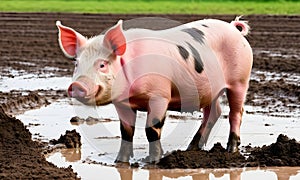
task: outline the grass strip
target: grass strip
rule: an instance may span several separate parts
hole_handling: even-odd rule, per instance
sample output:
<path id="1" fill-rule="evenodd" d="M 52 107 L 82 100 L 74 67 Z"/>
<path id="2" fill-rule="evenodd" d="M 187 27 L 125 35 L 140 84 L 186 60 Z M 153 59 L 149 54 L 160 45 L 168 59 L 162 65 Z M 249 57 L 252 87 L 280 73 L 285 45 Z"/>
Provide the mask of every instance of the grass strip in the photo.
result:
<path id="1" fill-rule="evenodd" d="M 133 13 L 167 14 L 245 14 L 243 15 L 252 14 L 286 14 L 290 15 L 295 14 L 300 14 L 300 2 L 296 1 L 237 1 L 190 1 L 187 0 L 179 1 L 164 0 L 166 1 L 148 0 L 141 1 L 135 0 L 127 1 L 123 0 L 111 1 L 87 0 L 83 1 L 73 0 L 46 0 L 42 1 L 34 0 L 1 0 L 0 5 L 0 11 L 5 12 L 63 12 L 86 13 L 122 13 L 126 14 Z"/>

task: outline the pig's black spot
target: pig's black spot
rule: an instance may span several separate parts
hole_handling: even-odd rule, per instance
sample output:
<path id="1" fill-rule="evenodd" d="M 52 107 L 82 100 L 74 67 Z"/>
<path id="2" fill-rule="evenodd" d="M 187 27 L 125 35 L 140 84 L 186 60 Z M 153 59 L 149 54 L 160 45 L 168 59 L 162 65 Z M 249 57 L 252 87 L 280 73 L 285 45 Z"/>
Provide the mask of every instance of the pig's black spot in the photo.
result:
<path id="1" fill-rule="evenodd" d="M 199 73 L 201 73 L 203 70 L 203 63 L 201 57 L 199 53 L 191 44 L 187 42 L 188 45 L 193 55 L 194 59 L 195 70 Z"/>
<path id="2" fill-rule="evenodd" d="M 158 128 L 159 128 L 159 129 L 163 127 L 165 119 L 165 117 L 161 120 L 157 118 L 154 118 L 152 121 L 153 127 Z"/>
<path id="3" fill-rule="evenodd" d="M 209 27 L 205 24 L 201 24 L 202 26 L 207 28 Z"/>
<path id="4" fill-rule="evenodd" d="M 187 59 L 189 56 L 189 52 L 183 47 L 179 45 L 177 45 L 177 47 L 179 51 L 180 54 L 184 60 L 188 60 Z"/>
<path id="5" fill-rule="evenodd" d="M 133 140 L 133 136 L 128 133 L 122 123 L 122 120 L 120 120 L 121 124 L 120 122 L 120 128 L 123 141 L 124 140 L 129 141 L 127 142 L 132 142 Z M 133 126 L 131 126 L 133 133 L 135 128 L 134 126 Z"/>
<path id="6" fill-rule="evenodd" d="M 157 118 L 154 118 L 152 121 L 152 127 L 148 127 L 145 129 L 147 138 L 149 142 L 151 142 L 156 141 L 160 139 L 160 134 L 158 134 L 156 130 L 153 128 L 160 129 L 163 127 L 165 119 L 165 117 L 161 120 Z"/>
<path id="7" fill-rule="evenodd" d="M 154 130 L 153 127 L 149 127 L 145 129 L 147 138 L 149 142 L 151 142 L 159 140 L 160 138 L 159 133 L 158 135 L 157 131 Z"/>
<path id="8" fill-rule="evenodd" d="M 189 35 L 193 37 L 193 39 L 201 44 L 205 43 L 204 42 L 204 33 L 200 30 L 196 28 L 188 28 L 180 30 L 182 31 L 189 34 Z"/>

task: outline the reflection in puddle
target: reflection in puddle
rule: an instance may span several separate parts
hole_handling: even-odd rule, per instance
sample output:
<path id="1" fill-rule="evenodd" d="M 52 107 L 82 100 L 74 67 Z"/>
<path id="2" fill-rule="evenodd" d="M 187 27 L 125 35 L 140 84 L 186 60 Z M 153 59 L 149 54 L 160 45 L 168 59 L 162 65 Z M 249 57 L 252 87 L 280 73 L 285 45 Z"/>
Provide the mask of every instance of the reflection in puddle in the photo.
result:
<path id="1" fill-rule="evenodd" d="M 61 149 L 60 152 L 63 157 L 64 157 L 67 162 L 76 162 L 81 160 L 81 149 L 79 148 L 73 148 L 69 149 Z"/>
<path id="2" fill-rule="evenodd" d="M 63 163 L 65 167 L 71 164 L 74 170 L 84 179 L 98 179 L 98 177 L 110 177 L 114 179 L 127 180 L 141 179 L 156 180 L 177 179 L 206 180 L 213 180 L 217 179 L 228 180 L 251 180 L 256 179 L 279 180 L 288 180 L 286 179 L 295 180 L 300 178 L 300 167 L 280 167 L 258 168 L 243 168 L 221 169 L 141 169 L 137 168 L 115 167 L 111 167 L 93 164 L 83 163 L 71 163 L 75 161 L 72 157 L 69 162 L 70 163 L 66 163 L 71 154 L 75 150 L 66 150 L 70 152 L 63 151 L 59 153 L 54 154 L 50 159 L 50 161 L 60 165 L 61 167 Z M 65 160 L 62 163 L 58 163 L 63 159 Z M 67 157 L 64 155 L 67 154 Z M 74 156 L 77 157 L 77 154 Z"/>
<path id="3" fill-rule="evenodd" d="M 280 180 L 288 180 L 286 179 L 295 180 L 300 178 L 300 167 L 280 167 L 258 168 L 243 168 L 221 169 L 140 169 L 136 168 L 116 167 L 111 167 L 93 164 L 85 163 L 78 163 L 79 160 L 78 151 L 73 149 L 63 150 L 59 153 L 54 154 L 51 158 L 47 158 L 52 162 L 55 162 L 58 166 L 62 166 L 66 167 L 71 164 L 74 170 L 84 179 L 98 179 L 98 177 L 110 177 L 114 179 L 127 180 L 142 179 L 155 180 L 178 179 L 206 180 L 213 180 L 218 179 L 227 180 L 251 180 L 255 179 Z M 74 153 L 74 157 L 73 158 L 72 153 Z"/>
<path id="4" fill-rule="evenodd" d="M 72 165 L 73 169 L 84 179 L 98 179 L 101 177 L 126 180 L 137 179 L 207 179 L 235 179 L 239 180 L 252 179 L 278 179 L 282 180 L 289 179 L 300 179 L 300 167 L 267 168 L 219 169 L 186 169 L 182 170 L 178 169 L 166 170 L 159 169 L 127 168 L 116 168 L 113 162 L 119 149 L 120 141 L 119 122 L 117 119 L 117 115 L 112 105 L 104 106 L 99 109 L 91 108 L 74 103 L 70 105 L 70 100 L 66 99 L 53 103 L 46 107 L 36 110 L 28 111 L 24 114 L 17 117 L 26 125 L 33 124 L 40 124 L 37 126 L 27 126 L 34 137 L 47 141 L 51 139 L 56 139 L 67 130 L 75 129 L 82 137 L 82 147 L 79 149 L 62 150 L 52 154 L 46 159 L 60 167 Z M 249 114 L 245 114 L 243 124 L 241 129 L 242 137 L 242 145 L 261 146 L 264 144 L 270 144 L 276 141 L 277 136 L 281 133 L 285 134 L 299 141 L 300 137 L 300 120 L 297 118 L 283 118 Z M 194 116 L 186 116 L 182 121 L 176 116 L 172 115 L 167 118 L 162 135 L 162 144 L 165 152 L 180 149 L 185 149 L 200 124 L 200 120 L 195 120 Z M 145 113 L 138 113 L 138 118 L 136 132 L 134 139 L 134 154 L 135 158 L 131 161 L 140 163 L 140 159 L 148 155 L 148 145 L 146 136 L 144 131 L 145 119 Z M 210 149 L 214 143 L 220 142 L 225 148 L 229 129 L 228 119 L 220 118 L 212 132 L 211 136 L 205 149 Z M 75 116 L 79 116 L 83 118 L 90 116 L 95 117 L 100 119 L 92 119 L 75 124 L 70 124 L 70 119 Z M 226 115 L 226 107 L 224 112 Z"/>

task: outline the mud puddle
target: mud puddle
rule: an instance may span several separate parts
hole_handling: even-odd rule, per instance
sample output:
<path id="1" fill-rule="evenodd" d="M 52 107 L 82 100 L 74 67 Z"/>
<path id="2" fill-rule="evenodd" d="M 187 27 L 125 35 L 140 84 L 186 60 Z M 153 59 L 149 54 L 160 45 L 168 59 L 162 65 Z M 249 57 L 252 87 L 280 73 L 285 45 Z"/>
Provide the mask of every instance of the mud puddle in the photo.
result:
<path id="1" fill-rule="evenodd" d="M 90 108 L 69 100 L 70 99 L 63 99 L 40 109 L 28 111 L 21 115 L 17 116 L 28 128 L 33 135 L 33 138 L 47 142 L 52 139 L 57 139 L 68 130 L 75 130 L 80 133 L 82 145 L 81 148 L 73 149 L 61 149 L 47 156 L 47 160 L 60 167 L 68 167 L 70 164 L 74 170 L 83 179 L 94 179 L 97 177 L 105 177 L 113 179 L 196 179 L 200 178 L 213 179 L 252 179 L 256 177 L 260 179 L 287 179 L 285 178 L 295 179 L 300 178 L 300 167 L 243 168 L 223 169 L 174 169 L 170 170 L 154 169 L 132 168 L 119 168 L 115 167 L 113 162 L 119 149 L 120 141 L 119 122 L 115 111 L 112 105 L 99 108 Z M 268 145 L 276 141 L 277 136 L 282 133 L 299 141 L 300 137 L 300 122 L 299 118 L 284 117 L 273 117 L 246 113 L 241 130 L 242 138 L 242 142 L 241 146 L 246 146 L 250 144 L 252 147 L 257 146 Z M 185 150 L 187 146 L 200 124 L 200 120 L 197 120 L 201 114 L 179 114 L 170 112 L 163 130 L 162 139 L 162 144 L 165 152 L 170 152 L 178 149 Z M 145 113 L 140 112 L 138 116 L 136 132 L 134 139 L 134 157 L 131 163 L 138 162 L 142 167 L 143 163 L 139 160 L 148 155 L 148 143 L 144 131 L 145 117 Z M 224 148 L 226 147 L 229 125 L 226 119 L 226 115 L 223 115 L 214 127 L 205 149 L 211 149 L 215 142 L 220 142 Z M 78 116 L 84 118 L 84 121 L 70 122 L 73 116 Z M 246 106 L 246 111 L 253 111 L 253 107 Z M 225 106 L 222 114 L 227 114 L 227 109 Z"/>

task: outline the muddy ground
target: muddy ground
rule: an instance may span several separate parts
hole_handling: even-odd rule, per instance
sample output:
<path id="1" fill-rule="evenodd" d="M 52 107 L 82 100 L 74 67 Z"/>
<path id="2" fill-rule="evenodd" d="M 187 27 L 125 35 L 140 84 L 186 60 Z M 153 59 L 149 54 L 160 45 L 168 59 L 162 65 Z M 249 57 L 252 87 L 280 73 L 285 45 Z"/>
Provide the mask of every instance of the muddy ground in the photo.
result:
<path id="1" fill-rule="evenodd" d="M 120 19 L 124 20 L 152 15 L 116 15 L 104 14 L 100 15 L 94 14 L 36 13 L 0 13 L 0 83 L 2 78 L 12 78 L 19 75 L 36 74 L 42 77 L 46 75 L 55 76 L 72 76 L 73 63 L 64 57 L 57 43 L 57 30 L 55 26 L 55 21 L 60 20 L 66 25 L 72 27 L 88 37 L 98 34 L 115 23 Z M 294 116 L 299 107 L 300 95 L 299 83 L 289 81 L 294 73 L 299 76 L 300 70 L 300 16 L 284 16 L 250 15 L 243 18 L 249 21 L 252 30 L 247 38 L 253 48 L 254 58 L 253 71 L 272 72 L 271 79 L 264 74 L 258 74 L 256 78 L 251 80 L 246 104 L 261 107 L 261 111 L 251 111 L 246 113 L 264 113 L 275 116 L 281 116 L 280 111 L 286 116 Z M 31 135 L 18 120 L 6 115 L 15 115 L 34 108 L 48 104 L 60 98 L 66 97 L 65 90 L 41 90 L 29 91 L 15 90 L 8 92 L 0 92 L 0 105 L 5 113 L 1 111 L 0 140 L 0 179 L 20 178 L 29 176 L 39 178 L 68 178 L 72 179 L 76 176 L 70 168 L 64 169 L 57 168 L 53 165 L 45 161 L 38 143 L 30 140 Z M 234 20 L 235 16 L 219 15 L 215 16 L 197 15 L 156 15 L 178 21 L 183 23 L 198 19 L 209 18 L 216 18 L 228 21 Z M 189 160 L 189 156 L 193 153 L 177 152 L 176 157 L 184 156 L 181 161 Z M 272 163 L 256 161 L 258 165 L 277 165 L 283 163 L 283 159 Z M 198 167 L 196 161 L 193 167 Z M 216 149 L 223 150 L 217 145 Z M 169 168 L 174 167 L 170 164 Z M 18 74 L 12 73 L 17 71 Z"/>
<path id="2" fill-rule="evenodd" d="M 234 153 L 228 153 L 225 148 L 222 147 L 220 143 L 216 143 L 211 150 L 207 151 L 203 150 L 195 151 L 182 151 L 178 150 L 171 153 L 162 158 L 158 165 L 161 168 L 190 168 L 225 168 L 240 167 L 238 168 L 247 167 L 256 167 L 279 166 L 300 166 L 300 143 L 294 139 L 290 139 L 287 136 L 280 134 L 275 142 L 270 145 L 261 147 L 253 147 L 249 146 L 245 147 L 243 153 L 238 152 Z"/>

